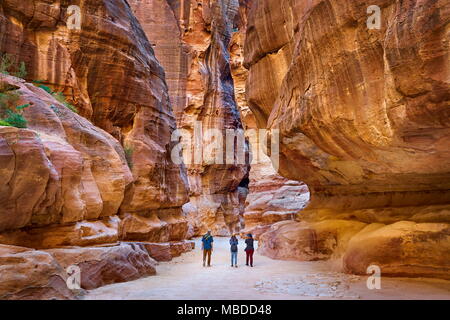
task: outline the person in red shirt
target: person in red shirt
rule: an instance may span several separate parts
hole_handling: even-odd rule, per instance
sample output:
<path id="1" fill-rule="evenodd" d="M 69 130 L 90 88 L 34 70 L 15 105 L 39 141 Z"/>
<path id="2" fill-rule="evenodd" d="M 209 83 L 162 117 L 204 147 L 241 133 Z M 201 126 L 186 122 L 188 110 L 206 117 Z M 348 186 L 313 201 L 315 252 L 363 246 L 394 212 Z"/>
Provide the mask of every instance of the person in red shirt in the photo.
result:
<path id="1" fill-rule="evenodd" d="M 245 251 L 246 253 L 246 264 L 248 267 L 250 262 L 250 266 L 253 267 L 253 262 L 254 244 L 254 240 L 252 234 L 247 234 L 247 237 L 245 241 L 246 245 Z"/>

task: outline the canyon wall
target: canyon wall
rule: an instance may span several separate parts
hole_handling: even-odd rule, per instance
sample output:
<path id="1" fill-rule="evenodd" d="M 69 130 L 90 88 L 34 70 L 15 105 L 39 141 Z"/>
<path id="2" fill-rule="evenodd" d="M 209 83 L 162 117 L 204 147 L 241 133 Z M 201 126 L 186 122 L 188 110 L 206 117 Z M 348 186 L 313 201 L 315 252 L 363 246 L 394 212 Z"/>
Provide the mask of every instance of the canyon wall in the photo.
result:
<path id="1" fill-rule="evenodd" d="M 15 55 L 27 65 L 29 80 L 39 80 L 56 92 L 63 92 L 70 102 L 78 108 L 80 114 L 117 139 L 124 148 L 132 175 L 128 174 L 128 181 L 123 183 L 118 195 L 102 193 L 103 203 L 98 204 L 102 209 L 102 217 L 120 213 L 123 218 L 122 229 L 125 238 L 152 238 L 151 232 L 157 224 L 160 229 L 165 229 L 163 238 L 183 238 L 187 224 L 181 217 L 181 206 L 187 202 L 186 173 L 181 166 L 174 165 L 170 158 L 170 151 L 173 145 L 170 138 L 176 125 L 170 106 L 163 70 L 155 58 L 152 48 L 126 1 L 107 1 L 98 4 L 94 1 L 80 1 L 82 24 L 81 30 L 69 30 L 62 21 L 66 21 L 67 7 L 59 2 L 52 3 L 38 2 L 34 7 L 24 3 L 18 7 L 14 1 L 3 1 L 2 12 L 0 50 Z M 104 183 L 106 188 L 115 186 L 112 180 Z M 168 226 L 179 220 L 171 230 L 172 234 L 168 234 Z M 112 198 L 110 204 L 107 197 Z"/>
<path id="2" fill-rule="evenodd" d="M 254 138 L 254 133 L 258 130 L 255 117 L 246 103 L 245 97 L 241 96 L 240 106 L 242 119 L 249 140 L 254 142 L 250 144 L 252 159 L 248 183 L 249 188 L 245 203 L 244 216 L 244 228 L 240 232 L 242 237 L 251 232 L 256 239 L 270 228 L 272 224 L 280 221 L 289 220 L 295 220 L 300 211 L 305 208 L 309 201 L 309 191 L 307 186 L 302 182 L 288 179 L 279 175 L 272 165 L 271 158 L 259 149 L 259 139 Z M 245 73 L 237 68 L 233 71 L 233 75 L 237 83 L 245 84 Z M 239 86 L 236 86 L 236 91 L 240 90 Z M 238 66 L 241 64 L 237 63 L 234 65 Z M 238 59 L 237 55 L 236 58 L 235 63 Z"/>
<path id="3" fill-rule="evenodd" d="M 269 229 L 272 224 L 279 221 L 295 219 L 297 213 L 304 208 L 309 199 L 309 192 L 307 186 L 299 181 L 289 180 L 279 175 L 274 168 L 270 159 L 263 151 L 264 140 L 260 138 L 256 118 L 248 104 L 246 96 L 246 84 L 248 76 L 248 71 L 244 66 L 244 46 L 247 29 L 249 11 L 253 4 L 253 0 L 240 0 L 238 14 L 235 20 L 236 28 L 232 36 L 229 48 L 231 59 L 231 70 L 234 82 L 235 94 L 246 136 L 250 143 L 251 167 L 248 177 L 248 192 L 244 206 L 243 224 L 245 228 L 240 231 L 241 236 L 251 233 L 258 239 L 260 235 Z"/>
<path id="4" fill-rule="evenodd" d="M 188 236 L 188 223 L 181 208 L 189 199 L 187 175 L 183 164 L 173 164 L 170 153 L 175 143 L 170 138 L 176 126 L 163 69 L 155 57 L 152 47 L 126 0 L 106 1 L 83 0 L 76 3 L 81 9 L 81 29 L 67 29 L 68 14 L 66 1 L 35 1 L 31 3 L 6 0 L 0 3 L 0 52 L 9 54 L 24 62 L 27 74 L 21 74 L 25 80 L 2 74 L 0 81 L 2 114 L 21 105 L 29 105 L 20 111 L 27 122 L 27 129 L 0 125 L 0 243 L 2 247 L 0 285 L 0 298 L 70 298 L 74 296 L 64 288 L 67 275 L 62 268 L 69 264 L 77 265 L 83 270 L 97 270 L 92 279 L 82 278 L 82 287 L 88 288 L 156 273 L 148 242 L 182 241 Z M 20 274 L 14 275 L 14 269 L 25 270 L 50 260 L 52 266 L 39 268 L 26 280 L 19 280 Z M 117 241 L 140 241 L 140 244 L 121 244 Z M 65 247 L 57 253 L 47 249 Z M 103 249 L 95 249 L 91 247 L 101 244 Z M 100 256 L 103 265 L 97 265 Z"/>
<path id="5" fill-rule="evenodd" d="M 166 71 L 170 97 L 186 151 L 185 158 L 190 189 L 190 202 L 183 207 L 192 227 L 191 234 L 200 235 L 210 230 L 216 235 L 229 235 L 240 230 L 246 191 L 245 185 L 240 187 L 241 181 L 248 175 L 248 164 L 239 160 L 239 155 L 245 146 L 240 144 L 237 137 L 236 148 L 231 154 L 233 160 L 220 165 L 214 160 L 218 157 L 226 161 L 225 137 L 223 141 L 223 149 L 211 147 L 219 138 L 215 135 L 207 135 L 208 129 L 215 129 L 219 135 L 226 136 L 226 130 L 243 130 L 235 97 L 233 80 L 231 76 L 229 46 L 238 15 L 239 5 L 238 0 L 151 0 L 147 1 L 131 0 L 130 4 L 148 37 L 151 41 L 157 57 Z"/>
<path id="6" fill-rule="evenodd" d="M 449 63 L 448 24 L 450 12 L 446 1 L 433 0 L 423 1 L 411 0 L 399 2 L 391 0 L 360 1 L 284 1 L 262 0 L 254 3 L 249 12 L 245 49 L 245 65 L 249 70 L 246 94 L 259 128 L 280 129 L 280 173 L 290 179 L 305 181 L 311 192 L 311 200 L 308 206 L 298 217 L 299 222 L 279 222 L 261 237 L 261 251 L 273 257 L 306 260 L 339 258 L 345 271 L 364 274 L 370 264 L 377 264 L 386 275 L 428 276 L 448 278 L 450 267 L 450 194 Z M 367 9 L 371 4 L 381 7 L 381 29 L 369 29 Z"/>

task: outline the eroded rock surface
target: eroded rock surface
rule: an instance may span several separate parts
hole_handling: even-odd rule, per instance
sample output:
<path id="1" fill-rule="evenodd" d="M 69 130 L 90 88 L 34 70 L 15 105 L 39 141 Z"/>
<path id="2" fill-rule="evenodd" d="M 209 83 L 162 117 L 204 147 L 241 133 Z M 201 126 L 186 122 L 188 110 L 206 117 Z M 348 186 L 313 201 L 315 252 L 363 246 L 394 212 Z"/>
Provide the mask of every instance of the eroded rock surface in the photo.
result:
<path id="1" fill-rule="evenodd" d="M 349 241 L 348 248 L 343 258 L 344 267 L 347 271 L 359 274 L 366 274 L 368 265 L 378 265 L 385 276 L 411 276 L 450 279 L 450 229 L 448 224 L 442 223 L 416 223 L 408 221 L 402 221 L 390 225 L 376 224 L 369 225 Z"/>
<path id="2" fill-rule="evenodd" d="M 349 1 L 344 4 L 326 0 L 282 2 L 264 0 L 254 4 L 251 9 L 246 40 L 245 63 L 250 68 L 247 90 L 249 104 L 262 127 L 279 128 L 282 137 L 280 172 L 288 178 L 305 181 L 310 188 L 312 201 L 310 208 L 330 208 L 334 210 L 449 203 L 449 118 L 448 53 L 445 32 L 448 19 L 444 1 L 419 1 L 411 0 L 400 3 L 386 0 L 373 2 Z M 368 5 L 379 5 L 382 9 L 382 30 L 368 30 L 366 22 L 368 17 L 366 12 Z"/>
<path id="3" fill-rule="evenodd" d="M 66 284 L 67 276 L 66 272 L 50 254 L 45 252 L 22 247 L 12 246 L 0 245 L 0 300 L 15 300 L 19 299 L 28 300 L 44 299 L 48 300 L 53 299 L 74 299 L 73 293 L 68 289 Z"/>
<path id="4" fill-rule="evenodd" d="M 208 148 L 215 140 L 214 136 L 208 137 L 206 133 L 207 129 L 214 129 L 225 137 L 226 129 L 236 130 L 242 128 L 234 92 L 233 80 L 231 76 L 229 46 L 239 8 L 239 2 L 231 0 L 206 1 L 192 0 L 160 1 L 155 0 L 145 1 L 130 0 L 130 4 L 148 37 L 151 41 L 157 57 L 165 69 L 171 99 L 179 128 L 182 133 L 187 152 L 192 153 L 185 157 L 190 188 L 190 206 L 186 212 L 191 223 L 194 234 L 198 235 L 210 230 L 217 235 L 228 235 L 239 230 L 241 226 L 239 194 L 238 186 L 247 174 L 248 168 L 245 162 L 232 161 L 224 165 L 211 162 L 218 155 L 225 155 L 225 149 Z M 203 150 L 195 149 L 196 136 L 203 142 Z M 238 150 L 230 153 L 237 159 Z M 195 155 L 200 155 L 200 160 L 196 160 Z"/>
<path id="5" fill-rule="evenodd" d="M 0 51 L 9 53 L 24 61 L 28 71 L 27 80 L 38 80 L 55 92 L 63 92 L 69 102 L 77 108 L 80 114 L 102 130 L 95 128 L 96 133 L 89 135 L 92 125 L 83 119 L 80 123 L 67 120 L 63 129 L 55 113 L 33 113 L 29 128 L 54 135 L 66 135 L 68 140 L 68 146 L 58 140 L 47 142 L 48 148 L 59 151 L 52 154 L 51 161 L 56 170 L 65 165 L 66 184 L 70 185 L 79 183 L 71 172 L 83 169 L 82 183 L 85 190 L 90 190 L 81 195 L 86 199 L 76 201 L 78 191 L 76 187 L 66 192 L 66 197 L 74 198 L 57 204 L 51 199 L 39 199 L 43 206 L 52 207 L 55 217 L 64 205 L 64 221 L 79 221 L 79 215 L 87 215 L 87 219 L 116 215 L 158 216 L 162 219 L 172 219 L 174 210 L 178 210 L 178 216 L 188 230 L 184 219 L 181 215 L 181 206 L 188 201 L 186 172 L 182 166 L 174 164 L 169 157 L 173 144 L 169 138 L 175 127 L 175 119 L 172 112 L 163 69 L 155 57 L 152 47 L 126 1 L 84 1 L 81 7 L 81 30 L 69 30 L 66 25 L 68 4 L 61 1 L 35 1 L 33 5 L 2 0 L 0 19 Z M 56 179 L 57 171 L 36 167 L 26 174 L 43 176 L 47 180 Z M 44 181 L 27 196 L 37 198 L 43 194 Z M 89 148 L 89 144 L 96 147 L 90 149 L 90 158 L 76 154 L 81 148 Z M 14 225 L 23 226 L 23 221 L 1 223 L 3 228 L 10 229 Z M 42 151 L 34 147 L 34 157 L 42 157 Z M 103 129 L 112 135 L 102 142 Z M 48 214 L 41 214 L 39 219 L 53 220 Z M 110 162 L 115 153 L 120 153 L 120 159 Z M 26 111 L 30 114 L 40 108 L 31 108 Z M 48 190 L 48 196 L 58 191 Z M 33 203 L 24 199 L 21 203 Z M 46 103 L 55 103 L 47 98 Z M 106 142 L 110 146 L 102 147 Z"/>
<path id="6" fill-rule="evenodd" d="M 147 251 L 150 256 L 157 261 L 170 261 L 174 258 L 179 256 L 184 253 L 192 251 L 195 247 L 195 242 L 191 241 L 181 241 L 177 242 L 156 243 L 144 242 L 133 242 L 129 244 L 137 244 L 144 247 Z"/>
<path id="7" fill-rule="evenodd" d="M 24 231 L 30 236 L 21 237 L 20 233 L 5 233 L 9 231 L 29 227 L 40 227 L 53 225 L 75 225 L 60 232 L 63 237 L 71 238 L 68 230 L 72 228 L 76 234 L 72 240 L 89 242 L 86 237 L 90 235 L 92 242 L 96 242 L 95 235 L 108 233 L 107 226 L 117 230 L 118 224 L 117 214 L 123 200 L 126 188 L 132 181 L 131 173 L 126 163 L 124 151 L 113 137 L 84 118 L 73 112 L 42 89 L 11 76 L 3 76 L 0 80 L 3 85 L 13 86 L 19 98 L 17 105 L 31 104 L 23 112 L 24 118 L 28 120 L 28 129 L 0 126 L 0 143 L 2 170 L 2 180 L 0 184 L 1 203 L 0 216 L 0 227 L 2 242 L 9 242 L 17 236 L 19 243 L 37 240 L 36 247 L 44 246 L 45 239 L 37 239 L 47 233 L 58 234 L 58 226 L 48 230 Z M 93 224 L 76 224 L 84 220 L 99 220 L 97 229 Z M 64 242 L 55 236 L 50 236 L 55 243 Z"/>
<path id="8" fill-rule="evenodd" d="M 81 5 L 81 30 L 69 30 L 66 24 L 68 3 L 61 1 L 48 1 L 20 2 L 7 0 L 0 3 L 0 50 L 25 63 L 27 74 L 24 80 L 1 74 L 1 94 L 15 94 L 19 96 L 9 108 L 13 110 L 18 105 L 31 104 L 22 113 L 28 123 L 26 129 L 0 126 L 0 243 L 43 249 L 70 246 L 83 246 L 79 250 L 88 255 L 93 254 L 89 246 L 116 242 L 123 239 L 148 240 L 151 233 L 154 242 L 185 239 L 189 227 L 180 207 L 188 201 L 188 183 L 184 166 L 171 161 L 170 153 L 174 143 L 170 138 L 176 126 L 162 67 L 156 59 L 150 43 L 126 1 L 83 1 Z M 8 271 L 1 280 L 13 298 L 25 298 L 29 295 L 44 298 L 63 298 L 68 296 L 58 291 L 60 271 L 47 254 L 31 251 L 29 260 L 48 260 L 36 285 L 40 293 L 20 292 L 27 283 L 19 281 Z M 86 280 L 86 288 L 150 274 L 155 270 L 142 262 L 143 267 L 126 266 L 123 275 L 121 268 L 128 256 L 134 259 L 131 253 L 121 252 L 122 258 L 115 262 L 110 250 L 106 265 L 93 264 L 102 273 Z M 67 103 L 55 97 L 61 92 Z M 8 259 L 16 262 L 20 271 L 20 259 Z M 144 261 L 145 257 L 138 253 L 137 258 Z M 140 219 L 142 224 L 129 223 Z M 153 228 L 154 233 L 141 231 Z M 6 112 L 2 104 L 1 117 Z M 68 107 L 68 102 L 76 108 Z"/>
<path id="9" fill-rule="evenodd" d="M 273 166 L 271 160 L 263 151 L 264 146 L 254 112 L 249 107 L 246 96 L 246 83 L 248 79 L 248 71 L 244 66 L 244 46 L 247 29 L 249 11 L 253 4 L 252 0 L 241 0 L 236 21 L 238 27 L 237 31 L 233 33 L 230 45 L 231 63 L 231 69 L 234 82 L 235 94 L 244 127 L 249 144 L 252 162 L 247 184 L 249 189 L 246 198 L 243 219 L 244 229 L 239 232 L 243 235 L 251 233 L 257 238 L 269 228 L 271 224 L 284 220 L 293 220 L 298 212 L 305 207 L 309 199 L 309 191 L 305 184 L 301 182 L 287 179 L 279 175 Z"/>
<path id="10" fill-rule="evenodd" d="M 331 1 L 327 0 L 303 1 L 284 1 L 262 0 L 254 3 L 249 10 L 244 64 L 249 69 L 246 98 L 260 128 L 279 129 L 281 137 L 280 173 L 287 178 L 305 182 L 311 191 L 311 202 L 298 218 L 308 224 L 306 228 L 298 224 L 280 225 L 261 238 L 267 254 L 280 245 L 288 256 L 303 259 L 305 250 L 310 258 L 311 238 L 317 236 L 316 223 L 328 223 L 332 235 L 341 228 L 333 220 L 342 219 L 355 223 L 383 223 L 380 233 L 357 234 L 346 248 L 345 263 L 348 271 L 361 273 L 375 260 L 392 275 L 445 277 L 450 257 L 448 248 L 450 188 L 449 70 L 448 31 L 449 12 L 445 1 Z M 367 26 L 367 7 L 377 4 L 381 9 L 381 29 L 369 30 Z M 387 243 L 391 242 L 398 255 L 392 257 Z M 366 243 L 371 248 L 356 244 L 357 237 Z M 278 232 L 286 232 L 286 237 Z"/>
<path id="11" fill-rule="evenodd" d="M 269 228 L 271 224 L 285 220 L 296 220 L 297 214 L 301 215 L 300 211 L 306 207 L 309 201 L 309 191 L 307 186 L 301 182 L 287 179 L 279 175 L 274 168 L 270 158 L 256 148 L 252 149 L 252 154 L 257 154 L 258 159 L 251 164 L 251 169 L 249 173 L 249 189 L 245 204 L 245 211 L 243 216 L 245 228 L 241 230 L 241 234 L 251 233 L 257 238 Z M 247 132 L 250 130 L 256 130 L 255 118 L 250 110 L 243 110 L 244 117 L 243 117 Z"/>
<path id="12" fill-rule="evenodd" d="M 139 244 L 120 244 L 122 245 L 100 247 L 51 249 L 47 250 L 56 260 L 62 267 L 76 266 L 80 268 L 81 282 L 81 288 L 86 289 L 92 289 L 109 284 L 134 280 L 144 276 L 148 276 L 156 274 L 155 267 L 156 263 L 149 255 L 145 247 Z"/>
<path id="13" fill-rule="evenodd" d="M 267 231 L 260 236 L 258 248 L 259 252 L 270 257 L 277 259 L 307 261 L 324 260 L 332 258 L 338 258 L 346 251 L 349 240 L 367 225 L 361 222 L 348 220 L 323 220 L 325 221 L 311 223 L 292 221 L 284 221 L 273 224 Z"/>

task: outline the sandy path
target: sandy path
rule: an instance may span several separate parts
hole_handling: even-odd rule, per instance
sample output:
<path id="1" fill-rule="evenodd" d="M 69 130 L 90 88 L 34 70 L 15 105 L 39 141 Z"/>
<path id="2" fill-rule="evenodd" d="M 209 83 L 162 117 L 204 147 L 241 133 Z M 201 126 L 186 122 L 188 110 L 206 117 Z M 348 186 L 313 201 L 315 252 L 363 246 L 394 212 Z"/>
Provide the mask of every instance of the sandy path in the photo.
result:
<path id="1" fill-rule="evenodd" d="M 231 268 L 228 239 L 222 238 L 215 238 L 215 249 L 213 253 L 212 267 L 206 269 L 202 265 L 202 257 L 200 247 L 200 240 L 196 238 L 196 250 L 168 262 L 160 263 L 157 267 L 158 275 L 129 282 L 105 286 L 91 291 L 86 295 L 85 299 L 225 299 L 247 300 L 268 299 L 401 299 L 450 299 L 450 281 L 422 279 L 382 278 L 381 290 L 369 290 L 366 286 L 366 277 L 348 275 L 331 271 L 330 263 L 324 262 L 298 262 L 273 260 L 255 253 L 255 268 L 245 267 L 245 254 L 243 250 L 243 243 L 241 239 L 238 260 L 239 268 Z"/>

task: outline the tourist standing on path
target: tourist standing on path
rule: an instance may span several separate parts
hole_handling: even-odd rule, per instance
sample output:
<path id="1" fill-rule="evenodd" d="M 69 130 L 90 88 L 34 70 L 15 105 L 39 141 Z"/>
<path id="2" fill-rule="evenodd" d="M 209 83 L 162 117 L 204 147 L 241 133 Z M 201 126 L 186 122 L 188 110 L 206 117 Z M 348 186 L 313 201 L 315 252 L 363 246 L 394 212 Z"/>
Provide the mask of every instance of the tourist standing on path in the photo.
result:
<path id="1" fill-rule="evenodd" d="M 252 236 L 252 234 L 247 234 L 247 239 L 245 240 L 246 246 L 245 250 L 246 252 L 246 265 L 249 266 L 249 262 L 250 262 L 250 266 L 253 267 L 253 262 L 254 244 L 254 240 Z"/>
<path id="2" fill-rule="evenodd" d="M 233 267 L 233 266 L 237 268 L 237 263 L 238 245 L 238 240 L 235 234 L 230 238 L 230 242 L 231 260 L 231 267 Z"/>
<path id="3" fill-rule="evenodd" d="M 203 260 L 203 267 L 205 267 L 205 264 L 207 258 L 207 266 L 210 267 L 211 265 L 211 256 L 213 249 L 213 238 L 211 234 L 211 231 L 209 231 L 203 236 L 202 240 Z"/>

